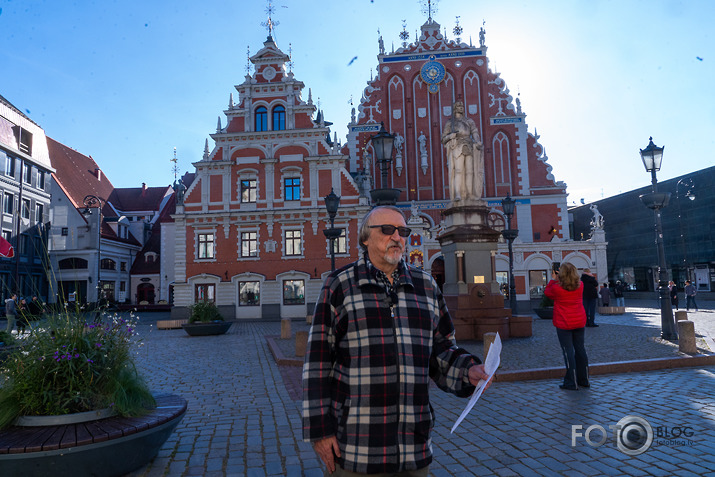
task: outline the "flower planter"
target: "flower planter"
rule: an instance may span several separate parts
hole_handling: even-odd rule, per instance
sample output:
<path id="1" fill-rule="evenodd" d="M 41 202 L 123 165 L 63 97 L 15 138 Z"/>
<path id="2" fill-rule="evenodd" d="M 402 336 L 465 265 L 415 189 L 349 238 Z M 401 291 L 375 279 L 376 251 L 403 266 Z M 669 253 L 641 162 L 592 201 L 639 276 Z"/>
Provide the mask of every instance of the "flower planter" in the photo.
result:
<path id="1" fill-rule="evenodd" d="M 537 308 L 533 309 L 539 318 L 544 319 L 553 319 L 553 307 L 544 307 L 542 308 Z"/>
<path id="2" fill-rule="evenodd" d="M 196 322 L 183 324 L 182 327 L 189 336 L 204 336 L 225 334 L 229 330 L 233 323 L 234 322 L 219 321 L 214 322 Z"/>
<path id="3" fill-rule="evenodd" d="M 50 424 L 32 427 L 14 426 L 0 431 L 0 468 L 3 476 L 43 477 L 49 475 L 56 477 L 71 476 L 75 477 L 94 476 L 119 477 L 145 466 L 152 460 L 184 416 L 187 409 L 187 401 L 179 396 L 168 394 L 155 396 L 157 407 L 150 410 L 143 416 L 127 418 L 116 416 L 79 423 Z M 54 419 L 61 417 L 72 419 L 72 415 L 65 416 L 46 416 Z"/>

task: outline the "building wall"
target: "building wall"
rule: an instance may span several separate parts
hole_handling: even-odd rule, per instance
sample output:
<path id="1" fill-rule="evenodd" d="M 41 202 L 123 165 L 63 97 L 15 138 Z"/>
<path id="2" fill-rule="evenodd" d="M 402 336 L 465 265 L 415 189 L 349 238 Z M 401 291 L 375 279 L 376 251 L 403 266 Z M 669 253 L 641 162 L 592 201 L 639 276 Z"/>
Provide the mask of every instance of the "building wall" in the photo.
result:
<path id="1" fill-rule="evenodd" d="M 658 183 L 658 192 L 671 193 L 670 202 L 661 212 L 665 255 L 669 278 L 675 281 L 681 289 L 685 280 L 690 279 L 696 282 L 698 290 L 702 292 L 715 290 L 715 179 L 715 166 Z M 589 237 L 590 220 L 594 217 L 590 207 L 595 205 L 605 221 L 604 229 L 608 239 L 608 276 L 611 281 L 624 280 L 635 290 L 650 291 L 655 290 L 657 277 L 657 251 L 655 243 L 655 219 L 653 211 L 643 204 L 639 196 L 651 191 L 650 185 L 589 204 L 571 209 L 576 237 Z M 643 182 L 647 183 L 648 175 L 644 172 Z"/>

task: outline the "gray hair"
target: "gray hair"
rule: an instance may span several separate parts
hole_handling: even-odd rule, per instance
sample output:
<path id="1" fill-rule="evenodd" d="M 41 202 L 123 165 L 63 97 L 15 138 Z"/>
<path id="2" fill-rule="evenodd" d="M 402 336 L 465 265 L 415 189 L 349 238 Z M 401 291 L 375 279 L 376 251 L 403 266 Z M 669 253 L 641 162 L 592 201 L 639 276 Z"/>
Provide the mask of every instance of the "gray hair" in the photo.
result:
<path id="1" fill-rule="evenodd" d="M 390 210 L 398 213 L 404 217 L 402 210 L 394 206 L 390 205 L 380 206 L 375 207 L 367 213 L 363 219 L 359 232 L 359 246 L 364 250 L 366 250 L 366 246 L 364 244 L 368 239 L 370 235 L 370 231 L 369 225 L 371 225 L 370 220 L 373 213 L 380 210 Z"/>

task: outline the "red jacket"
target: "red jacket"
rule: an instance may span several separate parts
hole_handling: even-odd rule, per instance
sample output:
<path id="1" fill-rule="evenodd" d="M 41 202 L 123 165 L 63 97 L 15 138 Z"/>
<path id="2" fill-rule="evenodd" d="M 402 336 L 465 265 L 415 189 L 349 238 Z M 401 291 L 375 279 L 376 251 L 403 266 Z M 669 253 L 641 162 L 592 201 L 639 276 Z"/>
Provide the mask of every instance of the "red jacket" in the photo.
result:
<path id="1" fill-rule="evenodd" d="M 545 295 L 554 301 L 553 322 L 554 326 L 558 328 L 568 330 L 581 328 L 585 327 L 586 321 L 586 315 L 583 303 L 583 283 L 579 282 L 579 288 L 572 291 L 568 291 L 562 288 L 559 282 L 551 279 L 544 291 Z"/>

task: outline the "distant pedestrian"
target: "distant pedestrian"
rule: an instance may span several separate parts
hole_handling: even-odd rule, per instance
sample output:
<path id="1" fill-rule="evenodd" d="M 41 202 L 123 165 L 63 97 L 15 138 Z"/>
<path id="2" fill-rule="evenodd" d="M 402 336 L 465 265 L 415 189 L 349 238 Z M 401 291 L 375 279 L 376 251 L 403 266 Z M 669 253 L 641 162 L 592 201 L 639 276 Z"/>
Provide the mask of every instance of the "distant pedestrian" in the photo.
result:
<path id="1" fill-rule="evenodd" d="M 603 284 L 600 290 L 599 289 L 599 294 L 601 298 L 601 302 L 603 307 L 609 307 L 610 305 L 610 290 L 608 286 L 608 283 L 603 283 Z"/>
<path id="2" fill-rule="evenodd" d="M 35 295 L 32 299 L 28 305 L 28 311 L 31 319 L 39 319 L 43 315 L 45 306 L 41 300 Z"/>
<path id="3" fill-rule="evenodd" d="M 678 299 L 677 286 L 674 281 L 670 281 L 668 286 L 671 300 L 671 304 L 677 311 L 678 309 L 678 304 L 679 300 Z"/>
<path id="4" fill-rule="evenodd" d="M 694 284 L 690 280 L 686 280 L 685 284 L 686 306 L 686 310 L 690 310 L 691 304 L 698 312 L 698 306 L 695 300 L 695 297 L 697 293 L 697 290 Z"/>
<path id="5" fill-rule="evenodd" d="M 11 333 L 15 325 L 16 309 L 17 308 L 16 303 L 17 295 L 13 292 L 12 296 L 5 301 L 5 312 L 7 320 L 7 327 L 6 329 L 7 333 Z"/>
<path id="6" fill-rule="evenodd" d="M 16 311 L 18 334 L 24 334 L 26 330 L 26 325 L 28 321 L 28 307 L 27 302 L 25 298 L 21 298 L 18 307 Z"/>
<path id="7" fill-rule="evenodd" d="M 546 296 L 554 300 L 553 321 L 565 361 L 566 371 L 561 389 L 576 390 L 580 387 L 589 388 L 588 361 L 584 340 L 586 321 L 586 315 L 583 304 L 584 283 L 580 280 L 576 269 L 571 263 L 562 263 L 558 272 L 552 270 L 552 278 L 543 292 Z"/>
<path id="8" fill-rule="evenodd" d="M 614 295 L 616 302 L 616 307 L 625 307 L 624 294 L 625 287 L 622 282 L 618 279 L 614 288 Z"/>
<path id="9" fill-rule="evenodd" d="M 581 280 L 583 283 L 583 304 L 587 318 L 586 327 L 598 327 L 599 325 L 595 324 L 595 317 L 599 294 L 598 288 L 598 282 L 589 268 L 585 268 L 581 276 Z"/>

